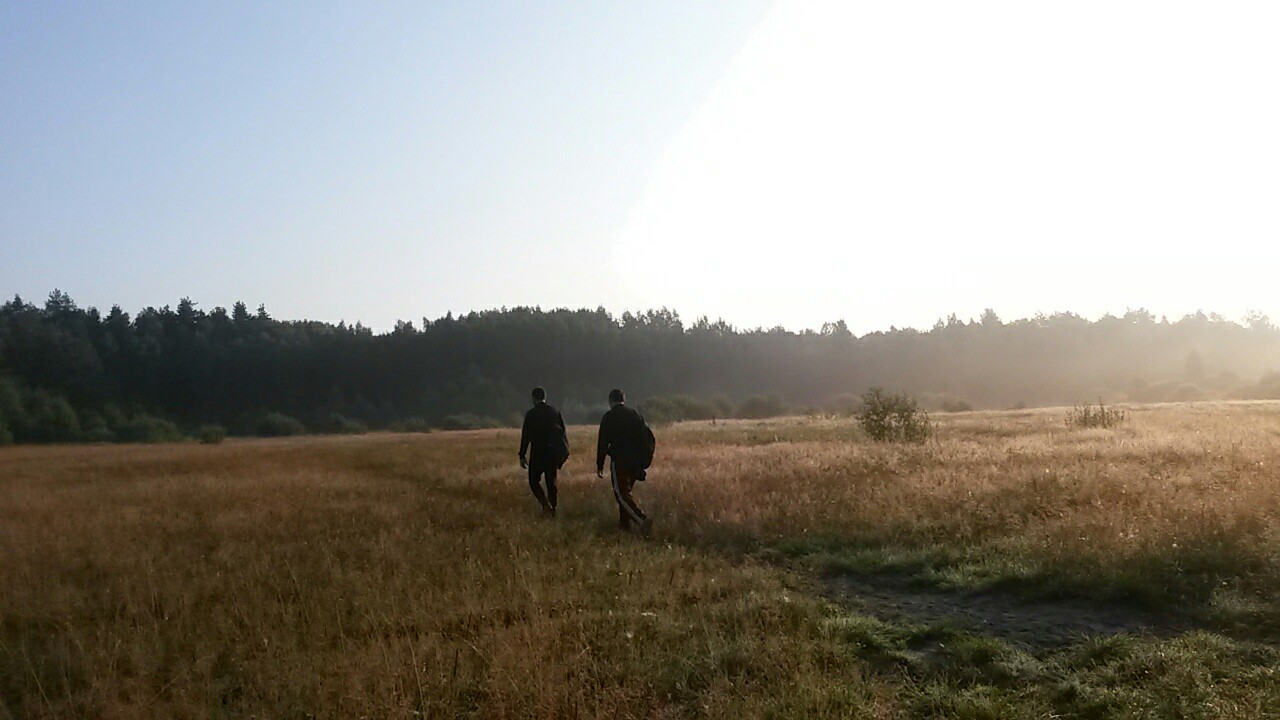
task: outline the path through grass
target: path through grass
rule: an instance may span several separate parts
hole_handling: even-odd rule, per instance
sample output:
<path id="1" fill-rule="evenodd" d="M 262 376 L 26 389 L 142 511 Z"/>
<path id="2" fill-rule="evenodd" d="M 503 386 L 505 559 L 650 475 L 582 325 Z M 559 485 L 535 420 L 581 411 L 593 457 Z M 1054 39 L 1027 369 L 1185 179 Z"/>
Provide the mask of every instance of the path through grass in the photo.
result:
<path id="1" fill-rule="evenodd" d="M 557 521 L 540 521 L 514 458 L 515 437 L 507 431 L 242 442 L 203 446 L 8 448 L 0 455 L 0 717 L 451 717 L 1046 717 L 1262 717 L 1280 706 L 1276 651 L 1280 490 L 1273 476 L 1280 415 L 1272 405 L 1140 409 L 1123 428 L 1070 432 L 1053 412 L 943 416 L 939 442 L 919 447 L 872 445 L 842 420 L 794 420 L 660 429 L 662 456 L 637 496 L 659 519 L 652 541 L 616 535 L 611 497 L 587 464 L 591 430 L 576 428 Z M 1166 638 L 1102 637 L 1040 652 L 929 618 L 881 618 L 826 599 L 819 578 L 836 566 L 862 574 L 890 572 L 936 588 L 1122 600 L 1195 619 L 1201 630 Z"/>

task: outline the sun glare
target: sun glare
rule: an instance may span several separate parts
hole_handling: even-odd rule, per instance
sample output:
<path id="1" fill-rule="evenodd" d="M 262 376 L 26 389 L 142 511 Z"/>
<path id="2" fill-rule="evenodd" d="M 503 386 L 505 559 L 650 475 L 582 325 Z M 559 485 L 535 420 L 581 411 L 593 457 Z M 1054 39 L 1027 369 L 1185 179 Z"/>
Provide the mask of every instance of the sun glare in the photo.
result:
<path id="1" fill-rule="evenodd" d="M 1085 314 L 1124 310 L 1126 303 L 1192 311 L 1181 281 L 1192 276 L 1227 310 L 1242 313 L 1255 299 L 1250 281 L 1258 260 L 1279 260 L 1280 221 L 1266 200 L 1280 190 L 1273 168 L 1280 164 L 1280 108 L 1273 88 L 1280 55 L 1261 24 L 1249 25 L 1220 7 L 1157 3 L 1024 4 L 782 2 L 755 31 L 711 94 L 663 154 L 619 244 L 618 264 L 636 286 L 661 286 L 672 305 L 690 311 L 810 328 L 843 313 L 854 326 L 882 326 L 872 307 L 892 301 L 895 316 L 925 323 L 951 310 L 977 312 L 995 296 L 1018 298 L 1021 306 L 1000 308 L 1017 315 L 1070 307 Z M 1106 284 L 1123 277 L 1117 290 L 1081 305 L 1080 282 Z"/>

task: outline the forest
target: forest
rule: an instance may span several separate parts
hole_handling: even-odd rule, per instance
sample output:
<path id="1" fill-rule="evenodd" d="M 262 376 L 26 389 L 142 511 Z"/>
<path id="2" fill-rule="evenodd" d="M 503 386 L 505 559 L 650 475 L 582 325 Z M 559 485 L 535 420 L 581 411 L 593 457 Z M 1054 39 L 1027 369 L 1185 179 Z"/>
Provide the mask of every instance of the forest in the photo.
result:
<path id="1" fill-rule="evenodd" d="M 1103 402 L 1143 402 L 1280 398 L 1280 330 L 1261 313 L 1238 320 L 1198 312 L 1172 321 L 1140 309 L 1091 320 L 1066 312 L 1004 322 L 990 309 L 975 319 L 945 318 L 928 330 L 893 328 L 856 337 L 841 320 L 815 330 L 741 329 L 702 317 L 688 324 L 668 309 L 614 315 L 601 309 L 505 308 L 398 324 L 381 334 L 359 324 L 274 319 L 262 305 L 252 313 L 243 302 L 206 311 L 186 297 L 174 307 L 146 308 L 131 316 L 116 305 L 104 314 L 55 289 L 41 306 L 16 297 L 0 306 L 0 443 L 146 441 L 197 437 L 211 442 L 224 436 L 479 428 L 517 424 L 533 386 L 542 385 L 570 423 L 597 422 L 610 389 L 620 386 L 652 421 L 851 412 L 862 392 L 874 386 L 911 394 L 927 409 L 947 411 Z"/>

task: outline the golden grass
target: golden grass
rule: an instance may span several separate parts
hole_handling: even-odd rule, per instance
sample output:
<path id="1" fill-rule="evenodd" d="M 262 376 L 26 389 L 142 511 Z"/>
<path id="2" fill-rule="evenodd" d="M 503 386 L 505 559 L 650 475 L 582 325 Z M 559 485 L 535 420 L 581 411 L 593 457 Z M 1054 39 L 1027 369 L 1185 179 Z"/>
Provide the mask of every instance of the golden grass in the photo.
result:
<path id="1" fill-rule="evenodd" d="M 533 513 L 506 432 L 229 443 L 221 446 L 14 449 L 0 455 L 0 545 L 3 549 L 3 700 L 19 716 L 203 717 L 208 715 L 438 717 L 464 712 L 486 717 L 659 716 L 687 708 L 712 716 L 736 715 L 746 696 L 779 695 L 785 681 L 800 694 L 771 700 L 780 707 L 875 709 L 890 702 L 882 690 L 846 665 L 849 684 L 835 692 L 825 688 L 824 671 L 842 662 L 811 633 L 818 607 L 791 593 L 779 572 L 690 553 L 685 549 L 615 537 L 606 489 L 580 471 L 564 485 L 565 512 L 558 523 L 540 522 Z"/>
<path id="2" fill-rule="evenodd" d="M 1280 583 L 1280 405 L 1204 404 L 1139 408 L 1116 430 L 1069 430 L 1057 410 L 941 415 L 938 439 L 922 447 L 870 444 L 846 420 L 800 419 L 659 428 L 659 460 L 636 496 L 658 519 L 653 541 L 618 536 L 614 502 L 591 468 L 592 428 L 573 428 L 574 455 L 561 480 L 561 515 L 554 523 L 540 520 L 515 459 L 516 433 L 503 431 L 228 442 L 222 445 L 5 448 L 0 460 L 0 717 L 305 717 L 556 717 L 901 716 L 952 712 L 928 699 L 929 687 L 868 664 L 856 641 L 831 629 L 834 610 L 815 597 L 805 575 L 743 554 L 744 550 L 850 553 L 956 584 L 1011 583 L 1016 587 L 1112 596 L 1137 592 L 1146 603 L 1184 604 L 1221 624 L 1242 623 L 1276 634 Z M 1271 675 L 1247 675 L 1222 707 L 1249 707 Z M 1140 702 L 1160 701 L 1158 683 Z"/>
<path id="3" fill-rule="evenodd" d="M 680 428 L 676 442 L 668 444 L 653 488 L 663 501 L 663 515 L 676 515 L 675 534 L 699 539 L 735 530 L 745 537 L 767 540 L 803 537 L 831 539 L 872 547 L 933 550 L 945 565 L 986 566 L 1003 578 L 1014 575 L 1055 579 L 1059 590 L 1094 594 L 1111 590 L 1146 593 L 1141 599 L 1159 603 L 1197 593 L 1266 596 L 1280 587 L 1280 406 L 1254 403 L 1139 408 L 1124 426 L 1113 430 L 1073 430 L 1063 426 L 1061 410 L 1008 413 L 971 413 L 943 416 L 937 441 L 919 446 L 860 442 L 850 424 L 832 420 L 797 420 L 785 425 L 742 425 L 726 430 Z M 737 434 L 735 445 L 704 443 L 718 433 Z"/>

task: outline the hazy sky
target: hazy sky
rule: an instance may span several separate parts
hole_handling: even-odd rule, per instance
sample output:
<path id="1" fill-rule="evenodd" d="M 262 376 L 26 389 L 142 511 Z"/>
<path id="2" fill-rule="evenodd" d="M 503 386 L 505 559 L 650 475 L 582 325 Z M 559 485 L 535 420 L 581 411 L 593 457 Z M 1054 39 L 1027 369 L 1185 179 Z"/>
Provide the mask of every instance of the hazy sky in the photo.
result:
<path id="1" fill-rule="evenodd" d="M 672 307 L 689 319 L 704 313 L 743 326 L 813 327 L 843 317 L 857 333 L 893 325 L 925 327 L 950 312 L 974 317 L 989 305 L 1007 318 L 1068 309 L 1090 317 L 1140 306 L 1175 316 L 1201 308 L 1236 317 L 1253 308 L 1280 317 L 1280 86 L 1280 5 L 1268 2 L 778 2 L 642 2 L 166 3 L 118 5 L 0 4 L 0 293 L 38 299 L 59 286 L 85 305 L 159 306 L 189 295 L 203 307 L 264 302 L 276 317 L 358 320 L 383 329 L 402 319 L 502 306 Z"/>

